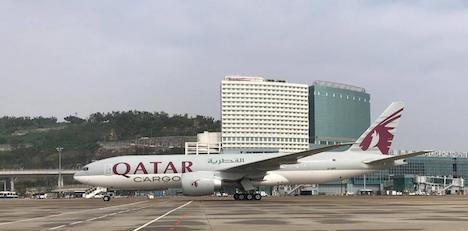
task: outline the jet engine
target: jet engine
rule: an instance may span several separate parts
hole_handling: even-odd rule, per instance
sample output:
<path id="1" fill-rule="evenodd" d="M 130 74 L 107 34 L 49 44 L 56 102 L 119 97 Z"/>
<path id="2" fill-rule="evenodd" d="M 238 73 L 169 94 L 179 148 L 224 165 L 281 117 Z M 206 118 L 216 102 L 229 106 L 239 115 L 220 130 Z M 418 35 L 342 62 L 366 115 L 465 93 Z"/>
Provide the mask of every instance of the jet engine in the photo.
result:
<path id="1" fill-rule="evenodd" d="M 221 188 L 221 184 L 222 182 L 220 178 L 215 176 L 214 172 L 190 172 L 182 174 L 181 179 L 183 194 L 187 196 L 196 196 L 211 195 L 217 189 Z"/>

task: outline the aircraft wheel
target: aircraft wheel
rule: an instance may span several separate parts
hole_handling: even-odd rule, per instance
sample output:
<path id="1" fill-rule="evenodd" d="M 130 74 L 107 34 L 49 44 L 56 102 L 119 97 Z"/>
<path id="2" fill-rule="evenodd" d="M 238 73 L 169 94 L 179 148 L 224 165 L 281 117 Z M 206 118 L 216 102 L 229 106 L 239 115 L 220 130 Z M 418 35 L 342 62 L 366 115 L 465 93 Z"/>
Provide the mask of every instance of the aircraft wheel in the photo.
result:
<path id="1" fill-rule="evenodd" d="M 254 199 L 257 200 L 261 200 L 262 198 L 263 197 L 259 194 L 254 194 Z"/>
<path id="2" fill-rule="evenodd" d="M 105 201 L 110 201 L 111 199 L 111 197 L 109 196 L 104 196 L 103 199 Z"/>
<path id="3" fill-rule="evenodd" d="M 233 196 L 234 200 L 239 200 L 239 194 L 237 193 L 236 192 Z"/>
<path id="4" fill-rule="evenodd" d="M 245 194 L 239 194 L 238 199 L 240 200 L 244 200 L 245 198 Z"/>
<path id="5" fill-rule="evenodd" d="M 247 194 L 246 196 L 246 200 L 253 200 L 254 199 L 254 195 L 252 194 Z"/>

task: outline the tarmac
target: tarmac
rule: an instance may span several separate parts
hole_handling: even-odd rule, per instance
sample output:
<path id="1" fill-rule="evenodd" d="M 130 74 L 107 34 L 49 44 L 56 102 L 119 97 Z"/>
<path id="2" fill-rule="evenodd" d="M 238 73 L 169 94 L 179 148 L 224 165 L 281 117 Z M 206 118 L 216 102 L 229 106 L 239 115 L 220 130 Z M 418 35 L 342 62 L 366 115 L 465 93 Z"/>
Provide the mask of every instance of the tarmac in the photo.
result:
<path id="1" fill-rule="evenodd" d="M 341 231 L 370 230 L 386 231 L 391 230 L 468 230 L 468 196 L 357 196 L 343 197 L 323 196 L 300 196 L 296 197 L 273 197 L 265 198 L 260 201 L 235 201 L 230 198 L 200 197 L 189 197 L 161 198 L 151 200 L 123 198 L 105 202 L 99 199 L 51 199 L 43 200 L 21 199 L 10 199 L 0 200 L 0 230 L 127 230 L 131 231 L 146 230 L 217 230 L 221 231 L 232 230 L 269 230 L 337 230 Z"/>

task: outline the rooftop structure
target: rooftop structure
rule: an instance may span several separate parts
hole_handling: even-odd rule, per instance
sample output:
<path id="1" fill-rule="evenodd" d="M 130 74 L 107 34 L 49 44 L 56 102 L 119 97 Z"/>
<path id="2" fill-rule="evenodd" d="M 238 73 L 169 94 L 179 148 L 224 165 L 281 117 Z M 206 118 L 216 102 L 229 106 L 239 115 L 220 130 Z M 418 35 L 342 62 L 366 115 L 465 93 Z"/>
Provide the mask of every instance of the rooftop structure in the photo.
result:
<path id="1" fill-rule="evenodd" d="M 329 87 L 333 88 L 346 90 L 360 92 L 364 93 L 366 92 L 364 88 L 346 84 L 334 82 L 329 81 L 325 81 L 317 80 L 318 81 L 314 81 L 313 85 L 316 86 L 320 86 Z"/>
<path id="2" fill-rule="evenodd" d="M 197 142 L 186 142 L 185 145 L 185 155 L 189 155 L 210 154 L 220 154 L 222 150 L 221 143 L 221 133 L 219 132 L 210 132 L 206 131 L 197 135 Z"/>

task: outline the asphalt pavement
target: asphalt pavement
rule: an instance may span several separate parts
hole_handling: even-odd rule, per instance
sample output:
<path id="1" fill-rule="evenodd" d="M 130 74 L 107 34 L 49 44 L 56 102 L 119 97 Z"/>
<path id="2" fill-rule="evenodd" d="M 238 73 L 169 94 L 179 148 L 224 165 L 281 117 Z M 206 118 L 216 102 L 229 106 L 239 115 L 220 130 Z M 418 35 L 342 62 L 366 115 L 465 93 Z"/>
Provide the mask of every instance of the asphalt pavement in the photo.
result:
<path id="1" fill-rule="evenodd" d="M 0 230 L 124 230 L 128 231 L 151 230 L 257 230 L 338 230 L 343 231 L 366 230 L 468 230 L 468 196 L 446 196 L 382 197 L 378 196 L 362 197 L 302 196 L 300 197 L 272 197 L 257 201 L 235 201 L 230 198 L 202 197 L 184 197 L 162 198 L 150 200 L 130 198 L 115 199 L 110 202 L 105 202 L 99 199 L 58 199 L 36 200 L 24 199 L 0 200 Z"/>

